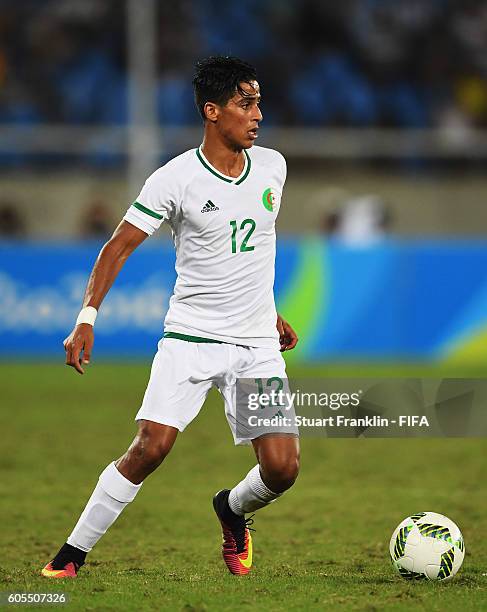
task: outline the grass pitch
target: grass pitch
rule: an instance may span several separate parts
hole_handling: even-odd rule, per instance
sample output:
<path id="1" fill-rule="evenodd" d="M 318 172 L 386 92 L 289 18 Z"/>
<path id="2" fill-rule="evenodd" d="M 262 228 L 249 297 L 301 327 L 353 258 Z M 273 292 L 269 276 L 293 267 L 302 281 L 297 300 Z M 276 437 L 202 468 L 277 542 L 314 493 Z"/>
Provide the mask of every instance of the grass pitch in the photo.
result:
<path id="1" fill-rule="evenodd" d="M 133 419 L 143 394 L 150 366 L 94 364 L 83 378 L 61 365 L 0 365 L 0 415 L 2 442 L 0 454 L 2 513 L 1 528 L 0 591 L 68 592 L 70 610 L 322 610 L 485 610 L 487 577 L 487 498 L 485 490 L 486 441 L 454 439 L 302 439 L 302 472 L 294 488 L 275 504 L 256 514 L 255 569 L 247 578 L 229 575 L 220 556 L 220 530 L 210 503 L 215 490 L 236 484 L 255 462 L 251 449 L 234 447 L 218 394 L 211 395 L 198 419 L 180 436 L 170 456 L 154 475 L 148 478 L 137 498 L 94 549 L 76 581 L 49 581 L 39 576 L 39 571 L 66 539 L 105 465 L 122 454 L 136 433 Z M 425 509 L 446 514 L 459 524 L 465 538 L 467 554 L 462 570 L 451 583 L 409 583 L 396 576 L 389 563 L 388 542 L 393 529 L 406 516 Z M 425 369 L 375 366 L 371 368 L 313 368 L 310 375 L 425 375 Z M 463 376 L 483 376 L 483 372 L 463 372 Z M 426 375 L 449 374 L 430 369 Z"/>

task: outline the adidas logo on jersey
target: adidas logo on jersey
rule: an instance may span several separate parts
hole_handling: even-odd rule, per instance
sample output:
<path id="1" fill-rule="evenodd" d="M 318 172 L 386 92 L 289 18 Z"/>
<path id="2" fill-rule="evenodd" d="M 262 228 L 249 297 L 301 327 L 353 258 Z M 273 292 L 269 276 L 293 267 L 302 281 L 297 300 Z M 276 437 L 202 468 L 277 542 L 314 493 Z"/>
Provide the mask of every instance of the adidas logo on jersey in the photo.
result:
<path id="1" fill-rule="evenodd" d="M 220 209 L 210 200 L 208 200 L 201 210 L 202 214 L 203 213 L 218 211 Z"/>

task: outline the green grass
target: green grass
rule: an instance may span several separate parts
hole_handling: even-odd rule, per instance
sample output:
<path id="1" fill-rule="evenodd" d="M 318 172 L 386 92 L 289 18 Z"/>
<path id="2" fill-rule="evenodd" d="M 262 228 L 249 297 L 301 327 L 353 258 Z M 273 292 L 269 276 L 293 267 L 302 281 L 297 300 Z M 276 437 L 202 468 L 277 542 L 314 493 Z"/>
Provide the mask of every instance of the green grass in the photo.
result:
<path id="1" fill-rule="evenodd" d="M 341 610 L 485 610 L 487 575 L 487 499 L 485 491 L 485 441 L 476 439 L 302 439 L 302 472 L 291 492 L 256 516 L 255 569 L 247 578 L 229 576 L 219 555 L 220 533 L 210 502 L 215 490 L 236 483 L 255 462 L 248 448 L 234 448 L 218 395 L 211 395 L 200 416 L 178 440 L 166 462 L 145 483 L 139 495 L 92 552 L 77 581 L 51 582 L 39 577 L 39 570 L 65 540 L 106 464 L 123 453 L 135 433 L 133 417 L 140 403 L 149 371 L 149 366 L 97 364 L 83 378 L 61 365 L 0 365 L 0 421 L 2 436 L 0 456 L 2 519 L 0 525 L 0 590 L 41 592 L 63 590 L 70 594 L 69 610 Z M 404 516 L 426 509 L 445 513 L 461 525 L 468 550 L 462 570 L 451 583 L 407 583 L 393 573 L 388 557 L 388 540 L 394 528 Z M 375 365 L 368 368 L 335 366 L 294 369 L 295 375 L 449 375 L 448 371 L 412 365 L 405 367 Z M 480 370 L 456 374 L 463 376 L 483 376 Z"/>

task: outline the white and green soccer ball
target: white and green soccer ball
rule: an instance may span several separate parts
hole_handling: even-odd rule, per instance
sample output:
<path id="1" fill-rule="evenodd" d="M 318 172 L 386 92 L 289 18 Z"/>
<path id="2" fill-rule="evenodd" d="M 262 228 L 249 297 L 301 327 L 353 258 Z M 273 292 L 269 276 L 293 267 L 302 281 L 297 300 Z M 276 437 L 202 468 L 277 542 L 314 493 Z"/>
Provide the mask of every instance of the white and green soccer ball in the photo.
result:
<path id="1" fill-rule="evenodd" d="M 411 580 L 429 579 L 442 581 L 451 579 L 459 570 L 464 560 L 465 548 L 463 537 L 457 525 L 446 516 L 433 512 L 419 512 L 403 520 L 393 532 L 390 542 L 390 553 L 393 565 L 403 578 Z"/>

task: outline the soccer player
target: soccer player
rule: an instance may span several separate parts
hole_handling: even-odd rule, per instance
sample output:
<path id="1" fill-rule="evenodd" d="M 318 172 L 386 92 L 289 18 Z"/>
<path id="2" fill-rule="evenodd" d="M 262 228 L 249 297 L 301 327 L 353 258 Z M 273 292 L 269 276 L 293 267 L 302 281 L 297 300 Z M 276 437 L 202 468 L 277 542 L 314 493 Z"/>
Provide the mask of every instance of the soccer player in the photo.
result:
<path id="1" fill-rule="evenodd" d="M 298 473 L 299 453 L 297 431 L 277 429 L 273 433 L 243 438 L 237 427 L 236 380 L 287 376 L 281 352 L 296 347 L 297 337 L 291 326 L 276 313 L 273 292 L 275 253 L 275 222 L 287 173 L 284 157 L 274 150 L 254 146 L 261 120 L 259 84 L 253 67 L 234 57 L 211 57 L 198 63 L 193 81 L 196 104 L 205 124 L 202 146 L 183 153 L 154 172 L 97 258 L 88 282 L 82 308 L 72 332 L 65 341 L 66 363 L 83 375 L 83 365 L 89 363 L 94 340 L 93 324 L 103 299 L 129 255 L 165 221 L 172 229 L 176 252 L 177 279 L 143 401 L 136 417 L 139 432 L 124 455 L 105 468 L 75 527 L 55 557 L 42 569 L 43 576 L 55 578 L 75 577 L 86 556 L 128 504 L 133 501 L 146 477 L 160 465 L 171 449 L 178 435 L 198 414 L 212 385 L 223 395 L 226 416 L 236 444 L 252 444 L 258 462 L 238 484 L 215 494 L 213 505 L 223 531 L 223 558 L 231 574 L 248 574 L 252 563 L 251 519 L 244 517 L 274 501 L 293 485 Z"/>

